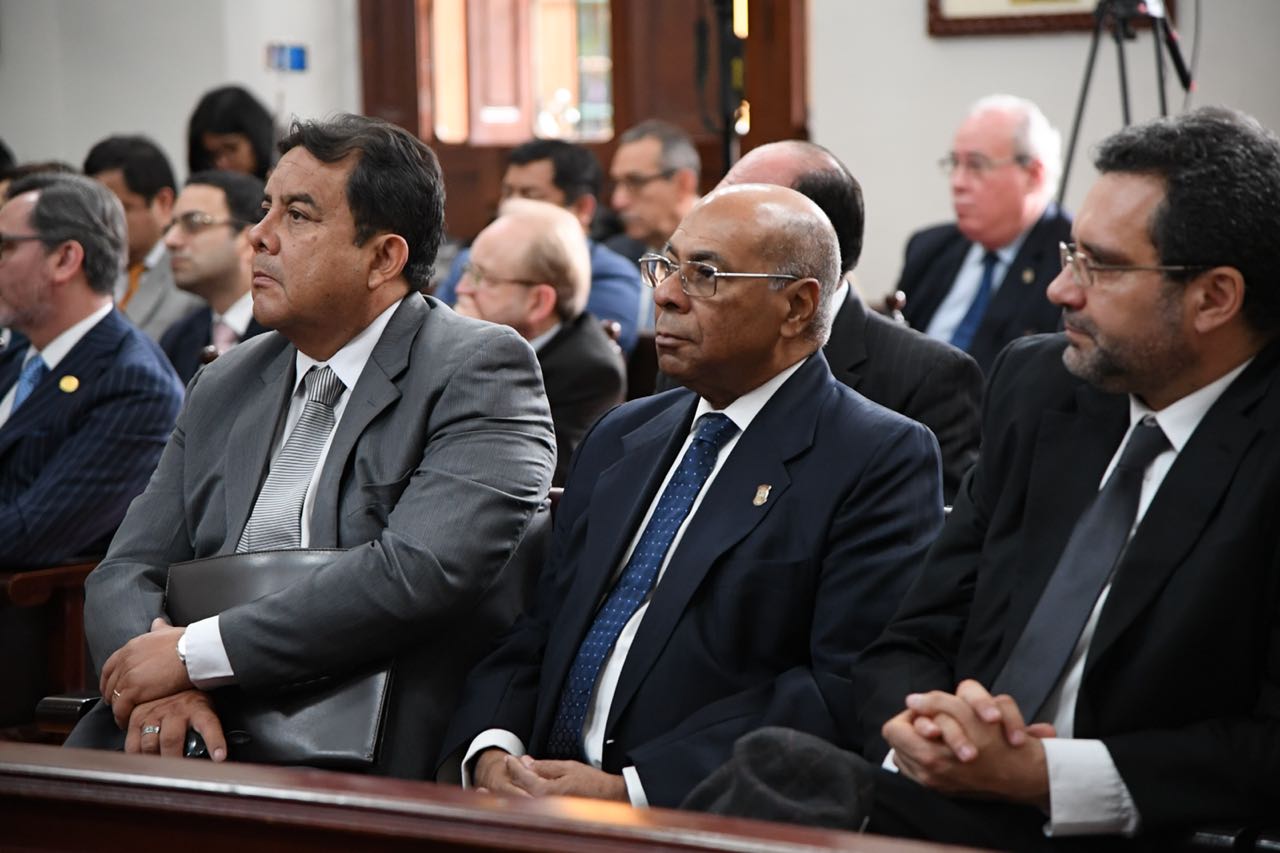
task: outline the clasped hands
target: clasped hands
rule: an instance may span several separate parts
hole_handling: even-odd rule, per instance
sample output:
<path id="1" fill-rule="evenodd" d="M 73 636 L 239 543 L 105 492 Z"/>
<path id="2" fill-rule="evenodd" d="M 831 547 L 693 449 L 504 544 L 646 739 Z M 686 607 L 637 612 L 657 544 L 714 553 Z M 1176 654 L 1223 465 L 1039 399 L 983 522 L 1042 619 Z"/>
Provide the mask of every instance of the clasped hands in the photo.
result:
<path id="1" fill-rule="evenodd" d="M 607 773 L 580 762 L 560 760 L 536 760 L 527 755 L 518 757 L 498 748 L 491 748 L 484 751 L 476 758 L 473 778 L 476 790 L 499 795 L 524 797 L 571 796 L 629 802 L 625 781 L 622 776 Z"/>
<path id="2" fill-rule="evenodd" d="M 1056 736 L 1053 725 L 1046 723 L 1026 725 L 1018 705 L 1007 695 L 993 696 L 977 681 L 967 679 L 959 684 L 954 694 L 940 691 L 908 695 L 905 710 L 883 724 L 882 735 L 895 752 L 894 761 L 902 773 L 920 784 L 945 794 L 1003 800 L 1038 806 L 1046 811 L 1049 806 L 1049 786 L 1043 739 Z"/>
<path id="3" fill-rule="evenodd" d="M 185 666 L 176 654 L 177 643 L 185 629 L 172 627 L 162 618 L 154 619 L 149 632 L 135 637 L 111 655 L 104 666 L 99 686 L 102 697 L 111 707 L 116 724 L 126 732 L 125 750 L 179 757 L 183 755 L 188 727 L 200 733 L 213 760 L 222 761 L 226 756 L 225 738 L 209 697 L 191 683 Z"/>

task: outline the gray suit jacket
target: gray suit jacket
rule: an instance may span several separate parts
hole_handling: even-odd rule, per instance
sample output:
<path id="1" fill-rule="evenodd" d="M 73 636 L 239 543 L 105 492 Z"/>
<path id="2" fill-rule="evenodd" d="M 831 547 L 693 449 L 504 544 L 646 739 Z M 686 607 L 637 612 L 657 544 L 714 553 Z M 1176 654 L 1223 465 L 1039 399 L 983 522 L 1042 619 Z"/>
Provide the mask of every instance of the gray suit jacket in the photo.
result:
<path id="1" fill-rule="evenodd" d="M 174 324 L 206 304 L 199 298 L 176 287 L 173 277 L 169 254 L 166 250 L 159 254 L 158 260 L 142 272 L 136 291 L 123 310 L 126 317 L 151 338 L 158 342 L 163 334 Z"/>
<path id="2" fill-rule="evenodd" d="M 548 406 L 533 351 L 512 329 L 460 317 L 434 299 L 409 295 L 395 312 L 352 391 L 317 485 L 309 545 L 353 549 L 306 582 L 220 614 L 220 632 L 241 689 L 259 692 L 284 691 L 322 676 L 346 674 L 373 662 L 396 656 L 398 684 L 418 694 L 417 719 L 424 742 L 402 766 L 382 769 L 402 776 L 426 773 L 465 673 L 520 609 L 507 563 L 549 486 L 556 448 Z M 194 377 L 178 422 L 148 488 L 131 506 L 105 560 L 86 581 L 86 632 L 96 667 L 161 613 L 168 565 L 179 561 L 233 552 L 262 483 L 293 385 L 296 349 L 279 333 L 270 332 L 243 342 Z"/>

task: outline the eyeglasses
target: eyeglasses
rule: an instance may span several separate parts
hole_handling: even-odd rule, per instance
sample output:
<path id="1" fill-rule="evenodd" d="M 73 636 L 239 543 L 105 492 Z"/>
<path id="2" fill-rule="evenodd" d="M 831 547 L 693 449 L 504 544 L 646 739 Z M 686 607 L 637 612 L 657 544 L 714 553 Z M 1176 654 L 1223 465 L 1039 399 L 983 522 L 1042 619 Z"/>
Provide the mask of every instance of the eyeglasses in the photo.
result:
<path id="1" fill-rule="evenodd" d="M 1060 259 L 1063 269 L 1070 269 L 1073 281 L 1082 288 L 1088 288 L 1094 285 L 1096 272 L 1121 271 L 1191 272 L 1210 269 L 1210 265 L 1123 265 L 1099 263 L 1080 252 L 1076 244 L 1059 242 Z"/>
<path id="2" fill-rule="evenodd" d="M 800 278 L 796 276 L 783 274 L 723 272 L 708 263 L 696 261 L 677 262 L 660 255 L 645 254 L 639 260 L 642 281 L 651 288 L 655 288 L 678 271 L 683 292 L 690 296 L 706 297 L 715 296 L 718 278 L 780 279 L 794 281 Z"/>
<path id="3" fill-rule="evenodd" d="M 1026 155 L 1017 155 L 1011 158 L 1000 160 L 994 160 L 981 154 L 958 155 L 954 152 L 950 152 L 938 161 L 939 168 L 946 175 L 950 176 L 958 169 L 963 168 L 973 176 L 980 179 L 984 178 L 990 173 L 996 169 L 1011 165 L 1027 166 L 1031 162 L 1031 158 Z"/>
<path id="4" fill-rule="evenodd" d="M 623 188 L 632 193 L 638 192 L 648 184 L 656 180 L 671 178 L 675 173 L 676 169 L 666 169 L 649 175 L 627 174 L 614 178 L 613 181 L 616 187 Z"/>
<path id="5" fill-rule="evenodd" d="M 0 233 L 0 257 L 3 257 L 8 251 L 10 247 L 22 242 L 34 241 L 38 241 L 42 240 L 42 236 L 33 234 L 29 235 L 8 234 Z"/>
<path id="6" fill-rule="evenodd" d="M 473 263 L 466 263 L 463 267 L 463 272 L 478 288 L 489 284 L 510 283 L 525 286 L 536 286 L 542 282 L 532 280 L 495 276 L 485 271 Z"/>
<path id="7" fill-rule="evenodd" d="M 194 236 L 210 228 L 225 225 L 238 228 L 246 224 L 240 220 L 234 219 L 216 220 L 207 213 L 192 210 L 182 213 L 175 217 L 165 229 L 165 233 L 176 226 L 189 236 Z"/>

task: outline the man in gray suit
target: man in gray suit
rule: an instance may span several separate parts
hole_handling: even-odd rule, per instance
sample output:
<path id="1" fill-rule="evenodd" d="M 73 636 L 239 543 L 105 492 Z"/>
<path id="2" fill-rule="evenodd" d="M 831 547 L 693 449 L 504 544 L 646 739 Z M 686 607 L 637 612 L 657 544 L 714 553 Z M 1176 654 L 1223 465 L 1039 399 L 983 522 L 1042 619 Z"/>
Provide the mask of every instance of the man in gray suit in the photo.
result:
<path id="1" fill-rule="evenodd" d="M 201 733 L 214 760 L 226 758 L 226 741 L 206 689 L 233 683 L 248 694 L 282 691 L 392 658 L 411 665 L 421 741 L 378 769 L 396 775 L 420 775 L 430 768 L 463 675 L 515 609 L 491 604 L 509 580 L 508 562 L 549 485 L 555 454 L 550 415 L 533 351 L 512 329 L 459 317 L 440 303 L 415 292 L 427 284 L 443 226 L 443 187 L 435 155 L 413 135 L 379 120 L 346 115 L 330 121 L 297 123 L 280 146 L 284 154 L 266 186 L 263 220 L 249 231 L 254 247 L 254 317 L 273 330 L 230 350 L 193 378 L 184 408 L 148 489 L 132 506 L 106 558 L 86 584 L 86 630 L 105 700 L 73 734 L 70 745 L 124 744 L 125 750 L 180 755 L 188 726 Z M 182 629 L 161 622 L 167 567 L 180 560 L 284 547 L 350 549 L 308 580 Z"/>

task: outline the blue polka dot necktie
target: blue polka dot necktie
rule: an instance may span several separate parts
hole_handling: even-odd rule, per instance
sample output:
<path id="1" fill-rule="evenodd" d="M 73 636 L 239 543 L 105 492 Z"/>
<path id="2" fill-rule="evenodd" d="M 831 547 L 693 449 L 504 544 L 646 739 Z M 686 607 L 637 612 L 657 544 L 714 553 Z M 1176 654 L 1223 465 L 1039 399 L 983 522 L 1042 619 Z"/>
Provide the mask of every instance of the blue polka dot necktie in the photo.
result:
<path id="1" fill-rule="evenodd" d="M 660 568 L 677 532 L 715 465 L 719 451 L 739 429 L 728 417 L 719 413 L 708 413 L 700 419 L 693 439 L 660 497 L 659 502 L 624 569 L 597 614 L 576 655 L 563 688 L 547 745 L 547 757 L 581 760 L 583 727 L 597 678 L 607 656 L 627 623 L 640 607 L 654 585 Z"/>
<path id="2" fill-rule="evenodd" d="M 48 368 L 41 355 L 37 354 L 25 362 L 21 370 L 17 384 L 10 412 L 16 411 L 49 372 Z"/>

